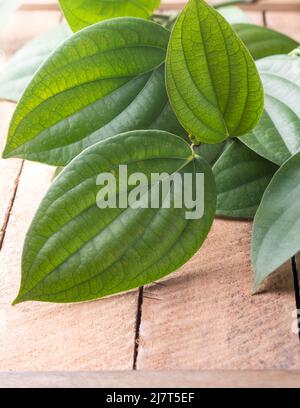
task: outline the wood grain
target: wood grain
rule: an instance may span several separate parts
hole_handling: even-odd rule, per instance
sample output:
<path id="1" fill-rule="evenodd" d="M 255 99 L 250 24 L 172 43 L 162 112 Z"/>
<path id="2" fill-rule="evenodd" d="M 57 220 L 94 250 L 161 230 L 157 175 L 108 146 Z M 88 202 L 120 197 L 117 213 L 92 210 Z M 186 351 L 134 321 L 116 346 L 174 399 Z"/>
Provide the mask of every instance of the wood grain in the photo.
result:
<path id="1" fill-rule="evenodd" d="M 42 371 L 107 370 L 131 370 L 133 363 L 138 296 L 137 291 L 97 302 L 69 305 L 56 305 L 27 303 L 14 307 L 9 306 L 18 290 L 21 254 L 24 237 L 34 213 L 51 180 L 53 168 L 26 162 L 22 172 L 21 162 L 17 160 L 0 161 L 0 222 L 3 244 L 0 256 L 0 371 L 41 371 L 39 375 L 32 374 L 0 375 L 0 385 L 13 386 L 18 382 L 25 386 L 35 385 L 75 386 L 85 385 L 106 386 L 147 386 L 289 386 L 299 384 L 299 373 L 282 371 L 254 372 L 204 371 L 226 369 L 300 369 L 300 350 L 297 335 L 292 332 L 293 314 L 295 309 L 291 265 L 287 264 L 267 281 L 261 294 L 251 297 L 253 274 L 250 263 L 251 223 L 217 220 L 205 246 L 187 265 L 163 281 L 147 287 L 144 291 L 136 366 L 138 370 L 175 369 L 205 370 L 198 372 L 142 373 L 64 373 L 43 374 Z M 0 38 L 0 47 L 5 49 L 7 57 L 29 39 L 57 23 L 60 13 L 33 12 L 23 11 L 17 13 Z M 266 14 L 268 24 L 299 39 L 299 20 L 296 14 L 270 12 Z M 0 145 L 2 151 L 7 125 L 14 105 L 1 102 Z M 252 10 L 250 14 L 254 22 L 262 24 L 262 14 Z M 263 7 L 274 6 L 276 0 Z"/>
<path id="2" fill-rule="evenodd" d="M 270 11 L 266 13 L 266 19 L 268 27 L 275 29 L 293 38 L 300 43 L 300 10 L 297 12 L 284 12 L 286 13 Z"/>
<path id="3" fill-rule="evenodd" d="M 131 369 L 133 360 L 137 303 L 137 292 L 98 302 L 64 306 L 32 303 L 12 307 L 11 303 L 17 293 L 20 277 L 22 247 L 26 231 L 37 207 L 49 185 L 53 174 L 53 168 L 27 162 L 22 172 L 22 161 L 13 159 L 7 160 L 0 159 L 0 285 L 0 370 L 97 370 L 105 368 L 118 369 Z M 59 22 L 60 14 L 30 13 L 18 12 L 0 38 L 1 44 L 8 57 L 25 42 Z M 0 148 L 3 149 L 10 117 L 15 105 L 2 102 L 0 106 L 1 125 L 0 132 Z"/>
<path id="4" fill-rule="evenodd" d="M 145 288 L 141 324 L 137 368 L 145 370 L 164 369 L 262 369 L 300 368 L 300 349 L 297 335 L 292 333 L 292 313 L 295 308 L 291 267 L 289 262 L 265 285 L 266 292 L 252 297 L 253 274 L 251 269 L 249 251 L 250 247 L 251 223 L 217 220 L 208 240 L 200 252 L 184 267 L 161 283 Z"/>
<path id="5" fill-rule="evenodd" d="M 36 303 L 27 303 L 12 307 L 11 303 L 17 293 L 20 279 L 20 264 L 23 241 L 27 229 L 37 207 L 48 187 L 53 174 L 53 169 L 49 167 L 26 162 L 19 184 L 16 198 L 6 233 L 0 257 L 0 371 L 7 370 L 96 370 L 108 368 L 113 369 L 131 369 L 133 355 L 137 296 L 136 292 L 100 301 L 73 305 L 56 305 Z"/>
<path id="6" fill-rule="evenodd" d="M 49 30 L 58 24 L 61 14 L 58 10 L 53 13 L 49 13 L 46 11 L 38 11 L 31 13 L 19 11 L 13 15 L 13 16 L 0 34 L 0 49 L 3 50 L 8 58 L 21 47 L 33 38 Z M 29 20 L 31 24 L 28 24 Z"/>
<path id="7" fill-rule="evenodd" d="M 266 292 L 251 297 L 253 278 L 250 257 L 251 224 L 233 221 L 216 220 L 208 241 L 196 256 L 182 269 L 162 283 L 145 288 L 143 301 L 137 364 L 137 369 L 179 369 L 183 368 L 196 369 L 261 369 L 300 368 L 300 348 L 297 335 L 292 332 L 293 316 L 295 306 L 291 263 L 287 263 L 265 284 Z M 277 26 L 277 22 L 273 21 L 273 26 Z M 285 27 L 289 18 L 285 19 Z M 274 14 L 267 13 L 268 17 Z"/>
<path id="8" fill-rule="evenodd" d="M 125 388 L 185 388 L 269 388 L 276 387 L 285 388 L 298 387 L 300 382 L 300 372 L 283 370 L 273 371 L 195 371 L 186 370 L 180 371 L 118 372 L 107 371 L 101 372 L 78 372 L 64 373 L 60 372 L 44 373 L 0 373 L 0 388 L 48 388 Z"/>
<path id="9" fill-rule="evenodd" d="M 256 10 L 259 11 L 271 10 L 284 11 L 288 11 L 299 10 L 300 6 L 298 0 L 257 0 L 252 3 L 254 4 L 245 5 L 241 5 L 242 8 L 248 11 Z M 59 6 L 56 0 L 29 0 L 24 2 L 21 6 L 21 10 L 26 11 L 44 10 L 49 11 L 55 11 L 59 10 Z M 170 10 L 177 10 L 181 8 L 186 4 L 187 0 L 162 0 L 162 3 L 159 9 L 163 11 Z M 212 4 L 217 4 L 222 3 L 222 0 L 207 0 Z"/>

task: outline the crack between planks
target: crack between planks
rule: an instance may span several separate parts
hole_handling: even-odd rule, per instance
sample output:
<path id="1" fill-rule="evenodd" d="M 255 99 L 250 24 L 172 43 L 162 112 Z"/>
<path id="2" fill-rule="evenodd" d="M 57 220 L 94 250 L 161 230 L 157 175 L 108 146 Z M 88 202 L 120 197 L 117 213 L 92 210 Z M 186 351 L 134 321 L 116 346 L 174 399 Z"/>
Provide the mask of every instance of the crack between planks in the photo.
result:
<path id="1" fill-rule="evenodd" d="M 296 312 L 297 317 L 298 321 L 298 331 L 299 343 L 300 341 L 300 287 L 299 276 L 296 258 L 294 256 L 291 260 L 291 264 L 293 277 L 293 284 L 295 300 Z M 263 21 L 263 25 L 268 28 L 268 24 L 267 13 L 265 9 L 262 13 Z"/>
<path id="2" fill-rule="evenodd" d="M 11 199 L 10 199 L 6 212 L 4 219 L 3 224 L 0 231 L 0 251 L 2 249 L 6 233 L 7 228 L 15 201 L 18 189 L 20 179 L 23 169 L 24 165 L 24 161 L 22 161 L 18 172 L 16 177 L 14 181 L 14 185 Z"/>
<path id="3" fill-rule="evenodd" d="M 139 351 L 140 339 L 140 330 L 142 318 L 142 313 L 144 294 L 144 287 L 140 287 L 138 293 L 137 307 L 136 316 L 136 324 L 135 331 L 134 344 L 133 365 L 133 370 L 137 370 L 137 363 Z"/>
<path id="4" fill-rule="evenodd" d="M 300 291 L 299 276 L 296 258 L 294 256 L 291 261 L 292 265 L 293 277 L 294 287 L 295 297 L 296 311 L 298 323 L 298 329 L 299 343 L 300 341 Z"/>

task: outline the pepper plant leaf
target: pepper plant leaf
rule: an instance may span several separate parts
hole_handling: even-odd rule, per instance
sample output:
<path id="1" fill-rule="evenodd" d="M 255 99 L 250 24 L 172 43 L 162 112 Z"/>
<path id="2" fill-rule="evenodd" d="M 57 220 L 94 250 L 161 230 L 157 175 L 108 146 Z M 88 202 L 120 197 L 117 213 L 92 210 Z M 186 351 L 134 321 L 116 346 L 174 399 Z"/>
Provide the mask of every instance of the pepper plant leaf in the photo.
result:
<path id="1" fill-rule="evenodd" d="M 168 49 L 166 66 L 167 88 L 171 103 L 180 122 L 188 132 L 195 143 L 219 143 L 231 136 L 239 136 L 248 132 L 257 124 L 263 110 L 263 89 L 257 69 L 250 53 L 226 20 L 214 9 L 203 0 L 190 0 L 180 15 L 172 31 Z"/>
<path id="2" fill-rule="evenodd" d="M 208 162 L 211 166 L 214 165 L 221 155 L 231 142 L 232 141 L 228 140 L 218 144 L 202 144 L 198 146 L 195 146 L 195 151 Z"/>
<path id="3" fill-rule="evenodd" d="M 5 67 L 0 77 L 0 99 L 4 99 L 10 101 L 17 102 L 37 70 L 49 55 L 57 48 L 60 43 L 69 37 L 71 33 L 67 25 L 61 24 L 50 31 L 34 39 L 27 44 L 12 57 Z"/>
<path id="4" fill-rule="evenodd" d="M 269 56 L 281 54 L 287 54 L 289 53 L 298 46 L 298 42 L 287 36 L 279 32 L 273 30 L 266 27 L 260 26 L 253 24 L 246 24 L 242 23 L 240 24 L 233 24 L 233 28 L 244 43 L 246 45 L 252 56 L 256 60 L 261 59 Z"/>
<path id="5" fill-rule="evenodd" d="M 27 235 L 23 253 L 21 289 L 15 303 L 30 300 L 57 302 L 74 302 L 94 299 L 132 289 L 158 279 L 174 271 L 187 261 L 201 246 L 208 233 L 215 216 L 216 192 L 212 170 L 205 161 L 195 154 L 189 144 L 181 138 L 166 132 L 153 130 L 151 131 L 137 131 L 115 136 L 98 143 L 85 150 L 70 163 L 54 181 L 38 210 Z M 170 207 L 164 205 L 167 199 L 162 199 L 156 208 L 143 205 L 149 203 L 160 183 L 152 180 L 153 172 L 164 175 L 164 180 L 170 181 L 174 172 L 183 176 L 190 174 L 189 186 L 195 194 L 196 173 L 204 173 L 204 216 L 198 219 L 189 219 L 186 212 L 193 210 L 194 206 L 178 208 L 174 205 L 174 184 L 170 182 L 167 191 L 171 195 Z M 142 173 L 146 179 L 143 183 L 138 205 L 138 198 L 131 198 L 131 206 L 100 209 L 96 204 L 101 187 L 97 186 L 99 174 L 107 173 L 117 178 L 116 189 L 118 196 L 129 197 L 133 192 L 133 182 L 127 193 L 124 184 L 119 184 L 120 178 L 124 176 L 124 169 L 120 174 L 119 165 L 127 165 L 128 183 L 132 174 Z M 184 178 L 182 190 L 187 186 Z M 183 193 L 180 187 L 176 194 Z"/>
<path id="6" fill-rule="evenodd" d="M 252 260 L 255 270 L 255 289 L 257 289 L 263 280 L 300 250 L 300 236 L 299 232 L 300 226 L 300 152 L 298 152 L 285 163 L 278 171 L 267 188 L 260 206 L 255 217 L 254 223 L 252 245 Z"/>
<path id="7" fill-rule="evenodd" d="M 130 18 L 120 18 L 99 23 L 75 34 L 61 45 L 40 68 L 21 98 L 11 122 L 4 157 L 19 157 L 58 166 L 64 166 L 85 148 L 105 138 L 131 130 L 154 128 L 184 134 L 170 106 L 165 87 L 164 63 L 169 36 L 169 32 L 158 24 L 140 19 Z"/>
<path id="8" fill-rule="evenodd" d="M 300 58 L 296 56 L 283 55 L 269 57 L 261 60 L 257 63 L 262 79 L 265 91 L 265 109 L 261 119 L 257 126 L 248 134 L 240 138 L 248 147 L 267 159 L 279 165 L 281 165 L 300 149 Z"/>
<path id="9" fill-rule="evenodd" d="M 238 140 L 233 140 L 221 155 L 213 167 L 213 171 L 217 187 L 217 215 L 233 218 L 239 218 L 252 219 L 254 216 L 261 201 L 263 195 L 273 176 L 278 169 L 276 165 L 259 156 L 248 148 Z"/>
<path id="10" fill-rule="evenodd" d="M 111 1 L 103 0 L 59 0 L 61 8 L 68 23 L 74 32 L 101 21 L 117 17 L 128 16 L 144 18 L 146 19 L 151 16 L 154 10 L 160 6 L 160 0 L 109 0 Z"/>

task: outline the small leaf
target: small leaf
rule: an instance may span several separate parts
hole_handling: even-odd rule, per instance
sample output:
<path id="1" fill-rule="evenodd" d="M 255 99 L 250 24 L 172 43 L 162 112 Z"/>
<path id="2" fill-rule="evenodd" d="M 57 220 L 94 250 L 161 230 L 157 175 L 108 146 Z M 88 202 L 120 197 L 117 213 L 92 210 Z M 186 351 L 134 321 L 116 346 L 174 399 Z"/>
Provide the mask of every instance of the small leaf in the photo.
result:
<path id="1" fill-rule="evenodd" d="M 265 110 L 259 123 L 250 133 L 240 138 L 243 143 L 263 157 L 279 165 L 283 164 L 290 157 L 299 150 L 300 146 L 300 58 L 295 56 L 273 56 L 261 60 L 257 63 L 265 89 Z"/>
<path id="2" fill-rule="evenodd" d="M 246 48 L 226 20 L 203 0 L 190 0 L 180 15 L 173 29 L 168 49 L 167 60 L 167 88 L 171 103 L 180 122 L 188 132 L 195 143 L 220 143 L 230 136 L 239 136 L 251 130 L 257 123 L 260 118 L 263 108 L 263 88 L 254 61 Z"/>
<path id="3" fill-rule="evenodd" d="M 281 33 L 265 27 L 252 24 L 234 24 L 233 28 L 244 43 L 246 45 L 252 56 L 255 60 L 274 55 L 279 54 L 287 54 L 299 45 L 297 42 L 291 38 Z"/>
<path id="4" fill-rule="evenodd" d="M 274 174 L 278 168 L 276 165 L 264 159 L 249 149 L 239 141 L 235 139 L 225 150 L 213 167 L 217 188 L 218 195 L 217 200 L 217 215 L 226 217 L 251 219 L 253 218 L 260 203 L 263 195 Z"/>
<path id="5" fill-rule="evenodd" d="M 89 300 L 129 290 L 161 278 L 177 269 L 189 259 L 201 246 L 209 231 L 215 214 L 216 194 L 212 171 L 205 161 L 195 154 L 187 142 L 181 138 L 165 132 L 155 130 L 130 132 L 107 139 L 87 149 L 72 161 L 55 180 L 39 208 L 27 235 L 23 253 L 21 289 L 15 303 L 30 300 L 57 302 L 75 302 Z M 204 173 L 205 186 L 204 203 L 205 212 L 201 219 L 190 220 L 186 218 L 186 208 L 177 208 L 171 203 L 171 208 L 131 208 L 111 208 L 101 209 L 95 204 L 100 188 L 97 184 L 97 175 L 108 172 L 115 175 L 119 183 L 119 167 L 127 164 L 128 177 L 137 172 L 142 172 L 147 179 L 142 197 L 150 201 L 151 193 L 158 185 L 151 178 L 152 172 L 173 175 L 176 171 L 182 175 L 189 173 L 193 175 L 192 189 L 195 193 L 195 173 Z M 172 194 L 174 188 L 172 182 L 167 190 Z M 124 187 L 116 191 L 120 195 Z"/>
<path id="6" fill-rule="evenodd" d="M 3 157 L 19 157 L 58 166 L 64 166 L 85 148 L 103 139 L 126 131 L 151 128 L 184 133 L 177 120 L 170 106 L 165 87 L 164 63 L 169 35 L 168 31 L 155 23 L 141 19 L 121 18 L 103 22 L 87 28 L 76 34 L 62 44 L 49 58 L 39 70 L 23 95 L 17 107 L 10 126 L 7 143 Z"/>
<path id="7" fill-rule="evenodd" d="M 263 199 L 255 217 L 254 224 L 252 244 L 252 259 L 255 270 L 255 289 L 257 289 L 263 280 L 300 250 L 300 186 L 299 182 L 300 178 L 300 152 L 292 157 L 278 170 L 264 194 Z"/>
<path id="8" fill-rule="evenodd" d="M 65 17 L 72 30 L 77 31 L 101 21 L 117 17 L 127 16 L 138 17 L 147 19 L 160 4 L 160 0 L 109 0 L 111 1 L 103 0 L 59 0 L 62 9 Z"/>
<path id="9" fill-rule="evenodd" d="M 47 57 L 56 49 L 59 44 L 67 38 L 71 33 L 69 29 L 65 24 L 61 24 L 50 31 L 31 41 L 27 44 L 13 56 L 5 67 L 0 77 L 0 98 L 3 99 L 17 102 L 37 70 Z"/>
<path id="10" fill-rule="evenodd" d="M 231 6 L 224 6 L 222 7 L 218 7 L 218 11 L 230 24 L 245 23 L 251 23 L 251 21 L 247 14 L 242 11 L 239 7 Z"/>

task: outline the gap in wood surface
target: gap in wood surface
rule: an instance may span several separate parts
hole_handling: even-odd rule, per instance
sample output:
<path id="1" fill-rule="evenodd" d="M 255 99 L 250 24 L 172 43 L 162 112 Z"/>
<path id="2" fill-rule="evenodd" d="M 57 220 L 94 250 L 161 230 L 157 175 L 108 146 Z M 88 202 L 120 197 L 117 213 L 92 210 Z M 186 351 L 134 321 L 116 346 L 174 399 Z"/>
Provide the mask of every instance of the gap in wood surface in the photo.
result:
<path id="1" fill-rule="evenodd" d="M 8 204 L 8 205 L 4 219 L 4 221 L 0 231 L 0 251 L 1 251 L 5 237 L 6 231 L 10 218 L 13 208 L 15 201 L 20 179 L 23 169 L 24 165 L 24 161 L 22 161 L 17 176 L 14 181 L 14 185 L 11 198 Z"/>
<path id="2" fill-rule="evenodd" d="M 136 322 L 136 326 L 134 344 L 133 366 L 133 370 L 137 370 L 137 362 L 139 349 L 140 335 L 140 329 L 142 318 L 143 299 L 144 293 L 144 287 L 140 287 L 139 290 L 137 305 Z"/>
<path id="3" fill-rule="evenodd" d="M 295 293 L 295 301 L 297 313 L 298 324 L 298 328 L 299 342 L 300 340 L 300 293 L 299 274 L 298 266 L 297 262 L 296 257 L 293 257 L 291 261 L 292 263 L 293 276 Z"/>
<path id="4" fill-rule="evenodd" d="M 295 257 L 294 256 L 291 260 L 291 264 L 293 277 L 293 284 L 295 300 L 295 304 L 297 312 L 297 319 L 300 319 L 300 298 L 299 279 L 299 275 L 297 266 L 297 262 Z M 272 19 L 274 19 L 274 15 L 276 15 L 276 13 L 268 13 L 267 15 L 266 11 L 263 11 L 263 18 L 264 24 L 267 28 L 268 26 L 268 22 L 269 20 L 272 24 Z M 299 343 L 300 341 L 300 320 L 298 320 L 298 331 Z M 281 32 L 281 26 L 277 28 L 279 29 L 277 30 Z M 289 14 L 290 13 L 285 13 L 288 18 Z M 297 20 L 297 17 L 294 16 L 294 20 Z M 283 20 L 283 26 L 284 24 L 284 18 Z M 299 25 L 300 27 L 300 23 L 299 21 Z M 278 24 L 275 25 L 278 26 Z M 299 16 L 300 18 L 300 13 Z"/>

